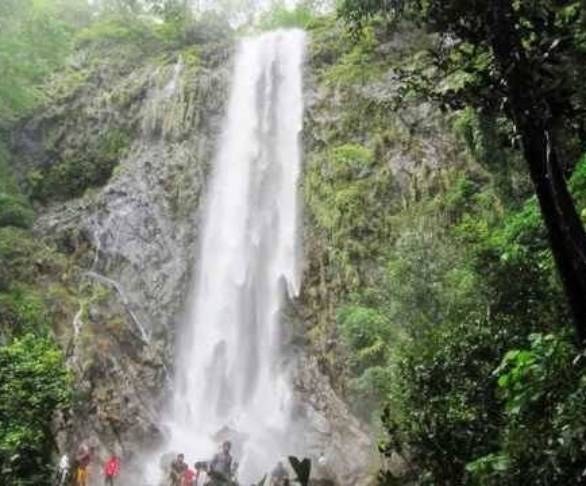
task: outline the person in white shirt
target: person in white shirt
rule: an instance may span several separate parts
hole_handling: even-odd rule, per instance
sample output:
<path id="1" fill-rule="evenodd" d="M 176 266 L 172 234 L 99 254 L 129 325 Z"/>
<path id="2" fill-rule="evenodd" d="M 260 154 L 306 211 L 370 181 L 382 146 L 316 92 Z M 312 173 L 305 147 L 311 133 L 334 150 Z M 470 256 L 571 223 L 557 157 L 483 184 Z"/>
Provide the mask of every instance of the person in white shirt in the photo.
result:
<path id="1" fill-rule="evenodd" d="M 65 485 L 69 472 L 70 467 L 70 463 L 69 458 L 67 454 L 63 454 L 59 462 L 57 474 L 57 486 L 61 486 Z"/>
<path id="2" fill-rule="evenodd" d="M 196 473 L 195 479 L 194 486 L 204 486 L 208 483 L 209 479 L 207 472 L 207 463 L 203 462 L 197 462 L 194 466 Z"/>

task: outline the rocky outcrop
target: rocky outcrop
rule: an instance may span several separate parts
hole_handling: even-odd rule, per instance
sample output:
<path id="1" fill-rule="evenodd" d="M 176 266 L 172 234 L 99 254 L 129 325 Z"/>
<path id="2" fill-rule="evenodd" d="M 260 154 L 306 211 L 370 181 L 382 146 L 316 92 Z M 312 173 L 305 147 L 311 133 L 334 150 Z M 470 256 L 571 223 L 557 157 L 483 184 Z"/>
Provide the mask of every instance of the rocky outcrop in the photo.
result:
<path id="1" fill-rule="evenodd" d="M 334 391 L 329 379 L 319 368 L 316 357 L 305 356 L 299 364 L 294 383 L 299 405 L 297 412 L 301 421 L 309 424 L 304 431 L 305 454 L 312 459 L 313 477 L 317 479 L 332 480 L 337 484 L 344 485 L 366 486 L 374 484 L 378 466 L 376 449 L 367 427 L 352 415 L 348 407 Z"/>
<path id="2" fill-rule="evenodd" d="M 43 193 L 46 203 L 39 207 L 40 216 L 33 230 L 37 236 L 54 242 L 70 258 L 71 272 L 68 276 L 69 326 L 59 326 L 59 337 L 68 351 L 68 361 L 76 376 L 76 401 L 70 417 L 60 417 L 58 441 L 64 450 L 86 440 L 101 454 L 113 448 L 126 453 L 137 444 L 150 444 L 158 437 L 158 414 L 171 383 L 175 334 L 190 283 L 198 229 L 198 207 L 215 148 L 223 113 L 231 62 L 231 44 L 220 47 L 202 46 L 215 51 L 195 63 L 186 64 L 180 52 L 163 61 L 148 59 L 130 71 L 113 69 L 107 58 L 76 68 L 84 72 L 83 81 L 68 96 L 61 98 L 27 123 L 14 137 L 14 148 L 22 161 L 20 178 L 31 186 L 31 173 L 58 167 L 69 157 L 75 159 L 89 147 L 98 146 L 104 133 L 123 130 L 128 140 L 109 178 L 102 187 L 87 188 L 82 196 L 60 202 Z"/>
<path id="3" fill-rule="evenodd" d="M 412 218 L 408 210 L 413 203 L 434 196 L 447 188 L 454 174 L 469 162 L 462 157 L 462 150 L 449 127 L 449 120 L 437 107 L 402 91 L 405 87 L 397 73 L 398 68 L 410 69 L 431 41 L 426 34 L 409 25 L 364 34 L 363 39 L 352 39 L 342 25 L 332 22 L 314 30 L 308 62 L 306 85 L 306 113 L 303 133 L 306 156 L 304 191 L 306 205 L 305 220 L 306 278 L 301 297 L 301 308 L 313 356 L 317 357 L 320 370 L 329 376 L 336 391 L 343 396 L 352 377 L 348 365 L 348 356 L 339 334 L 337 312 L 365 289 L 377 289 L 385 278 L 382 260 L 396 239 L 401 218 Z M 362 154 L 368 162 L 351 159 Z"/>

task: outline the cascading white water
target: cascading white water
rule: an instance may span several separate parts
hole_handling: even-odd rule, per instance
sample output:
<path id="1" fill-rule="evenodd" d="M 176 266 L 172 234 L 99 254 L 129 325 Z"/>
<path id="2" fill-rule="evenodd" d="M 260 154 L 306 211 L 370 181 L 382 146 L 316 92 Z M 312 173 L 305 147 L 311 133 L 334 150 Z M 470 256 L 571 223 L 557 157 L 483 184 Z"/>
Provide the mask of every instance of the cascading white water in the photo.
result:
<path id="1" fill-rule="evenodd" d="M 284 337 L 280 314 L 284 301 L 298 294 L 300 283 L 298 240 L 299 201 L 297 196 L 301 157 L 299 138 L 302 125 L 302 68 L 305 37 L 303 31 L 292 30 L 269 33 L 242 41 L 237 54 L 233 85 L 224 127 L 207 196 L 188 327 L 179 340 L 176 384 L 169 421 L 170 435 L 169 450 L 184 452 L 190 461 L 210 458 L 217 448 L 217 432 L 226 427 L 237 432 L 243 444 L 235 450 L 235 459 L 240 462 L 239 477 L 244 482 L 257 480 L 285 455 L 290 453 L 292 434 L 290 430 L 292 397 L 283 344 Z"/>

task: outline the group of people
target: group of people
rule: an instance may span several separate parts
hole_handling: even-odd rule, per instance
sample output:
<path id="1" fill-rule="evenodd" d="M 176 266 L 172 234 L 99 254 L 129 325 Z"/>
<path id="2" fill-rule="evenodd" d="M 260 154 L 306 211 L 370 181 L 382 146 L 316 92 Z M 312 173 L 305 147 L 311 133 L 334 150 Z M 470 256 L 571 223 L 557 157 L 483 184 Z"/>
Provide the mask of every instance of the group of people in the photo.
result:
<path id="1" fill-rule="evenodd" d="M 236 483 L 236 476 L 238 465 L 233 459 L 231 453 L 231 441 L 224 441 L 220 451 L 214 456 L 210 462 L 196 462 L 192 470 L 186 462 L 184 454 L 178 454 L 176 458 L 171 464 L 169 475 L 170 486 L 219 486 Z M 279 462 L 271 474 L 269 486 L 289 486 L 289 474 L 282 462 Z"/>
<path id="2" fill-rule="evenodd" d="M 89 482 L 89 467 L 91 460 L 91 453 L 90 448 L 84 444 L 79 447 L 72 467 L 68 454 L 64 454 L 60 460 L 55 482 L 57 486 L 73 485 L 78 486 L 88 486 Z M 108 457 L 103 466 L 104 486 L 114 486 L 115 482 L 119 475 L 121 463 L 119 457 L 113 453 Z"/>
<path id="3" fill-rule="evenodd" d="M 178 454 L 171 464 L 169 470 L 169 486 L 218 486 L 236 483 L 236 478 L 238 463 L 233 460 L 230 441 L 224 441 L 220 451 L 214 455 L 210 462 L 196 462 L 192 468 L 186 463 L 184 454 Z M 79 447 L 72 465 L 67 454 L 63 455 L 60 460 L 54 484 L 58 486 L 89 486 L 89 467 L 92 460 L 92 454 L 90 448 L 84 444 Z M 112 453 L 105 462 L 102 470 L 104 482 L 104 486 L 115 486 L 116 480 L 120 474 L 121 462 L 117 454 Z M 283 463 L 279 462 L 271 473 L 269 486 L 289 486 L 289 474 Z"/>
<path id="4" fill-rule="evenodd" d="M 194 464 L 194 468 L 192 470 L 185 461 L 184 454 L 178 454 L 177 458 L 171 463 L 169 478 L 170 484 L 172 486 L 198 486 L 207 484 L 207 468 L 205 464 L 199 462 Z"/>
<path id="5" fill-rule="evenodd" d="M 213 458 L 209 463 L 205 462 L 196 462 L 192 470 L 185 461 L 184 454 L 178 454 L 177 458 L 171 464 L 169 477 L 171 486 L 212 486 L 230 483 L 236 475 L 237 465 L 233 460 L 231 453 L 231 441 L 224 441 L 221 449 Z"/>

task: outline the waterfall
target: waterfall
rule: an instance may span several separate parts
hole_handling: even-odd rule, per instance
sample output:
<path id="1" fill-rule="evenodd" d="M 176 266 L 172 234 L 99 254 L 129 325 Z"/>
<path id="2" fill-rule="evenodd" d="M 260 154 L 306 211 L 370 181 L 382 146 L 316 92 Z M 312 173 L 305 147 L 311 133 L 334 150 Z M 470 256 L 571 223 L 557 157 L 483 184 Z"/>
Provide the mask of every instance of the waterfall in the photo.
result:
<path id="1" fill-rule="evenodd" d="M 175 387 L 168 424 L 170 435 L 169 451 L 184 452 L 189 461 L 210 459 L 224 436 L 232 438 L 241 481 L 249 483 L 258 479 L 291 451 L 292 390 L 283 343 L 285 339 L 281 313 L 285 301 L 298 295 L 300 283 L 298 222 L 300 210 L 297 192 L 301 158 L 299 138 L 302 127 L 302 68 L 305 37 L 303 31 L 292 30 L 268 33 L 241 41 L 236 57 L 234 77 L 228 108 L 205 203 L 201 236 L 187 326 L 179 332 Z"/>

